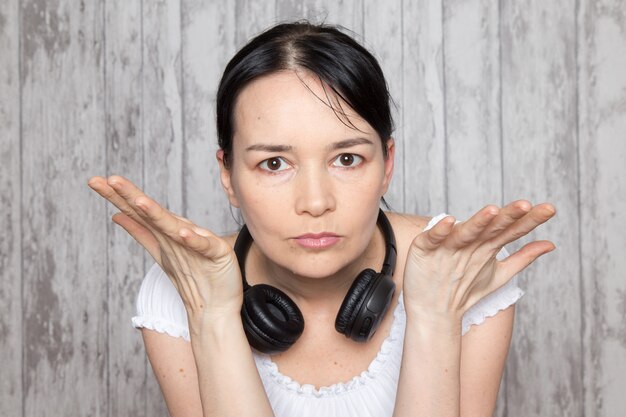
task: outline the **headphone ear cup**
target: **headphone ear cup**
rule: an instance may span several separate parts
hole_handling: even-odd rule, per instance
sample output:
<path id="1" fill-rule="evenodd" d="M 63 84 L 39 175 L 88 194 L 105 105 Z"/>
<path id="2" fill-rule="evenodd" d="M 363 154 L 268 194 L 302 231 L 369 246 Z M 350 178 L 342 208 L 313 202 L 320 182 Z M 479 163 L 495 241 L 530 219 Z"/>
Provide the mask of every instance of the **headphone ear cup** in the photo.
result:
<path id="1" fill-rule="evenodd" d="M 251 287 L 244 292 L 244 300 L 241 312 L 243 327 L 250 345 L 261 352 L 270 354 L 285 351 L 298 340 L 304 329 L 304 320 L 301 312 L 295 303 L 281 290 L 266 284 L 260 284 Z"/>
<path id="2" fill-rule="evenodd" d="M 343 301 L 341 306 L 337 314 L 335 322 L 335 327 L 338 332 L 350 337 L 357 314 L 360 309 L 369 290 L 378 274 L 373 270 L 369 268 L 362 271 L 353 282 Z"/>

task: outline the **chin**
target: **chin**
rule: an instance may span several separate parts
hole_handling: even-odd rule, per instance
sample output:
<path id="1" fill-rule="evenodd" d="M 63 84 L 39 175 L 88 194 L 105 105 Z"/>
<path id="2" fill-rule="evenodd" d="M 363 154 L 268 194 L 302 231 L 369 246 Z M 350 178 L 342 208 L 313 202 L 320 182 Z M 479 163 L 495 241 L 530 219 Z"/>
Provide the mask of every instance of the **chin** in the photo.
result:
<path id="1" fill-rule="evenodd" d="M 313 280 L 321 280 L 326 279 L 334 275 L 339 272 L 341 268 L 330 268 L 326 267 L 322 269 L 319 268 L 319 265 L 315 266 L 311 266 L 308 268 L 304 265 L 300 264 L 296 269 L 292 268 L 289 268 L 292 273 L 297 276 L 300 277 Z"/>
<path id="2" fill-rule="evenodd" d="M 312 252 L 304 250 L 297 253 L 291 260 L 290 265 L 285 265 L 286 268 L 296 275 L 307 278 L 314 279 L 323 279 L 335 275 L 348 265 L 351 261 L 346 262 L 346 260 L 351 258 L 339 250 L 327 250 L 319 252 Z"/>

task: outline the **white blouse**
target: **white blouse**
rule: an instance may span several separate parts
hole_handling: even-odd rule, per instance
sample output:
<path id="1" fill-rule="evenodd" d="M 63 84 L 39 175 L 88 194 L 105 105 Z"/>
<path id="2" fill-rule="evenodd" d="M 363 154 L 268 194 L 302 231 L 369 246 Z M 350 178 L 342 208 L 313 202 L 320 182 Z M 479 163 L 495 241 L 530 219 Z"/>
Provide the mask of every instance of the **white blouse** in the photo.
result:
<path id="1" fill-rule="evenodd" d="M 400 294 L 399 301 L 394 310 L 394 318 L 389 335 L 384 341 L 378 354 L 365 371 L 346 382 L 341 382 L 317 389 L 310 384 L 301 384 L 280 372 L 270 356 L 253 350 L 254 359 L 276 417 L 376 417 L 391 416 L 393 412 L 400 369 L 406 320 L 402 294 Z M 143 280 L 137 299 L 137 315 L 131 319 L 135 328 L 147 328 L 176 337 L 182 337 L 186 340 L 190 341 L 186 312 L 180 296 L 167 276 L 156 263 L 149 271 Z M 519 300 L 524 293 L 517 285 L 517 280 L 515 276 L 505 285 L 481 300 L 469 309 L 465 314 L 462 321 L 462 334 L 466 333 L 472 325 L 477 325 Z M 428 230 L 448 214 L 444 213 L 432 218 L 424 230 Z M 498 260 L 506 258 L 509 253 L 503 248 L 497 256 Z"/>

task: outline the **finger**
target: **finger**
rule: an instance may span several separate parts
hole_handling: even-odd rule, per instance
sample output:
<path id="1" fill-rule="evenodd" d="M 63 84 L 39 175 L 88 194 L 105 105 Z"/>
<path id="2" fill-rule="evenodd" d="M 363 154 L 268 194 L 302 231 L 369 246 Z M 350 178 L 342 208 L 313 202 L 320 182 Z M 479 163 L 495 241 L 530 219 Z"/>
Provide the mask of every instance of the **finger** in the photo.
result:
<path id="1" fill-rule="evenodd" d="M 192 227 L 192 229 L 195 233 L 201 236 L 207 237 L 212 236 L 217 236 L 214 234 L 210 231 L 206 229 L 202 228 L 198 226 L 196 226 Z"/>
<path id="2" fill-rule="evenodd" d="M 193 223 L 188 219 L 184 217 L 176 215 L 176 214 L 170 212 L 171 215 L 182 222 L 188 224 L 192 225 Z"/>
<path id="3" fill-rule="evenodd" d="M 499 248 L 507 244 L 517 240 L 526 235 L 540 225 L 546 222 L 556 214 L 555 208 L 550 203 L 545 203 L 537 205 L 531 209 L 528 213 L 511 225 L 497 236 L 489 241 L 489 244 L 494 248 Z"/>
<path id="4" fill-rule="evenodd" d="M 412 245 L 421 250 L 426 251 L 430 251 L 438 248 L 441 244 L 449 235 L 452 230 L 456 220 L 453 216 L 446 216 L 437 223 L 431 228 L 419 234 L 413 241 Z"/>
<path id="5" fill-rule="evenodd" d="M 216 260 L 224 256 L 228 253 L 228 248 L 222 240 L 214 236 L 203 236 L 194 232 L 193 230 L 184 227 L 179 230 L 179 235 L 182 239 L 184 245 L 198 253 L 209 259 Z"/>
<path id="6" fill-rule="evenodd" d="M 188 220 L 175 215 L 144 194 L 136 198 L 134 203 L 146 222 L 154 229 L 180 243 L 181 239 L 179 232 L 183 227 L 190 228 L 196 227 L 193 223 Z"/>
<path id="7" fill-rule="evenodd" d="M 111 177 L 106 181 L 114 190 L 138 216 L 143 224 L 154 233 L 157 239 L 162 239 L 161 234 L 169 234 L 170 238 L 173 232 L 175 237 L 177 229 L 171 227 L 172 222 L 178 225 L 178 221 L 171 216 L 161 222 L 161 227 L 165 226 L 167 230 L 164 230 L 151 221 L 151 216 L 154 215 L 161 217 L 163 208 L 158 203 L 147 196 L 142 190 L 137 187 L 129 180 L 120 176 L 116 175 Z"/>
<path id="8" fill-rule="evenodd" d="M 127 179 L 118 175 L 109 177 L 108 183 L 135 211 L 155 234 L 157 239 L 163 238 L 158 234 L 164 234 L 180 243 L 181 240 L 178 234 L 181 226 L 186 223 L 179 220 L 170 212 L 166 209 L 162 207 L 154 200 L 149 197 L 140 189 Z"/>
<path id="9" fill-rule="evenodd" d="M 124 214 L 142 225 L 147 226 L 143 219 L 139 215 L 127 202 L 124 198 L 119 195 L 107 182 L 105 178 L 96 176 L 91 178 L 88 183 L 89 187 L 95 191 L 110 202 Z"/>
<path id="10" fill-rule="evenodd" d="M 479 237 L 485 229 L 499 213 L 500 209 L 496 206 L 492 205 L 488 205 L 475 214 L 468 220 L 459 224 L 454 227 L 450 237 L 445 244 L 452 248 L 461 248 L 476 242 Z"/>
<path id="11" fill-rule="evenodd" d="M 532 208 L 532 204 L 526 200 L 517 200 L 502 208 L 499 213 L 485 230 L 480 237 L 483 241 L 491 239 L 499 235 L 511 225 L 528 213 Z"/>
<path id="12" fill-rule="evenodd" d="M 111 218 L 115 223 L 119 225 L 135 239 L 138 243 L 144 247 L 157 263 L 160 263 L 160 247 L 158 242 L 154 236 L 149 230 L 126 215 L 122 213 L 117 213 Z"/>
<path id="13" fill-rule="evenodd" d="M 145 195 L 142 190 L 138 187 L 131 181 L 121 176 L 117 175 L 109 176 L 106 183 L 113 188 L 116 193 L 121 197 L 130 205 L 134 208 L 134 202 L 136 198 L 142 195 Z"/>
<path id="14" fill-rule="evenodd" d="M 512 277 L 526 268 L 539 257 L 554 250 L 557 247 L 550 241 L 543 240 L 541 241 L 535 241 L 525 245 L 519 250 L 502 261 L 499 261 L 497 266 L 495 283 L 499 286 L 504 285 Z"/>

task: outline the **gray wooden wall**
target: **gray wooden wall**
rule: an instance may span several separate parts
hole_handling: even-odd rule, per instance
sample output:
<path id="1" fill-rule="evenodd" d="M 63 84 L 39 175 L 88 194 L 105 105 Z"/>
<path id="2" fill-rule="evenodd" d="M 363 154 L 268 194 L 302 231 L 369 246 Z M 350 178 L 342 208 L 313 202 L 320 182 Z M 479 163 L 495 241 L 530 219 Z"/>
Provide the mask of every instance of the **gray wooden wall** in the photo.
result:
<path id="1" fill-rule="evenodd" d="M 323 1 L 93 0 L 1 0 L 0 7 L 0 381 L 0 416 L 150 416 L 167 414 L 137 332 L 130 327 L 136 293 L 150 260 L 133 240 L 109 221 L 114 211 L 85 186 L 89 176 L 120 173 L 139 183 L 154 198 L 216 232 L 232 231 L 236 227 L 219 186 L 215 158 L 214 97 L 219 77 L 229 57 L 253 34 L 279 20 L 307 17 L 347 26 L 380 58 L 396 102 L 398 157 L 394 184 L 388 198 L 394 209 L 430 216 L 445 211 L 464 218 L 488 203 L 502 204 L 520 198 L 555 204 L 558 216 L 531 237 L 552 239 L 559 248 L 522 273 L 521 283 L 527 293 L 518 306 L 515 332 L 497 408 L 496 416 L 626 416 L 626 85 L 626 0 L 395 0 Z"/>

